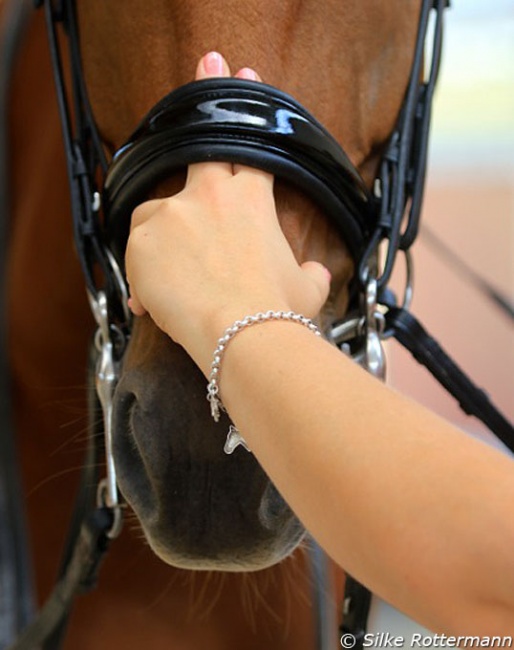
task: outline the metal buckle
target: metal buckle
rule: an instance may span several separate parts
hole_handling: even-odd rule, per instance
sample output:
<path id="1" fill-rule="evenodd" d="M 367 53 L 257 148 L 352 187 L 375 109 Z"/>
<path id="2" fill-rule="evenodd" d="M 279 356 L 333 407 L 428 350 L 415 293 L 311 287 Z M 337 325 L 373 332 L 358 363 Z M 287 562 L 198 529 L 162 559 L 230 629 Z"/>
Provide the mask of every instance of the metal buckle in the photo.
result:
<path id="1" fill-rule="evenodd" d="M 364 296 L 365 314 L 364 321 L 365 349 L 364 366 L 369 373 L 382 380 L 385 380 L 386 372 L 386 357 L 381 341 L 385 326 L 385 317 L 378 309 L 377 296 L 378 298 L 378 280 L 370 277 L 367 282 Z"/>
<path id="2" fill-rule="evenodd" d="M 385 326 L 385 316 L 378 308 L 377 298 L 378 294 L 378 283 L 376 278 L 369 276 L 366 282 L 365 289 L 361 298 L 361 308 L 358 313 L 352 313 L 343 321 L 333 326 L 327 334 L 327 338 L 360 365 L 373 375 L 384 380 L 386 372 L 386 358 L 382 343 Z"/>
<path id="3" fill-rule="evenodd" d="M 114 349 L 110 329 L 108 314 L 107 298 L 103 291 L 99 291 L 96 300 L 89 292 L 88 295 L 92 311 L 98 326 L 95 338 L 95 344 L 99 354 L 96 369 L 96 389 L 103 413 L 106 462 L 107 476 L 99 482 L 97 494 L 97 502 L 100 507 L 104 506 L 112 510 L 114 518 L 112 529 L 106 534 L 110 538 L 116 538 L 122 529 L 122 515 L 117 486 L 117 478 L 112 449 L 112 423 L 113 395 L 118 379 L 118 375 L 114 358 Z"/>

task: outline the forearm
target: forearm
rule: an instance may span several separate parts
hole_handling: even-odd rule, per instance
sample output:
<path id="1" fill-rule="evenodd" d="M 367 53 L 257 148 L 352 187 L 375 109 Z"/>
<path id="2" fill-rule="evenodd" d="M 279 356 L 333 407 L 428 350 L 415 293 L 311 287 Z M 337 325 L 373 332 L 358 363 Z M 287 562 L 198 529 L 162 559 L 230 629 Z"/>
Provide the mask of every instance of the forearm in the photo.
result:
<path id="1" fill-rule="evenodd" d="M 514 563 L 509 556 L 514 540 L 511 505 L 514 501 L 514 466 L 510 460 L 459 432 L 429 412 L 389 390 L 332 347 L 295 323 L 266 323 L 239 333 L 226 349 L 220 381 L 223 401 L 259 461 L 309 530 L 338 563 L 378 593 L 428 626 L 446 631 L 491 633 L 492 619 L 488 620 L 488 597 L 496 607 L 494 616 L 502 616 L 499 604 L 514 592 Z M 457 608 L 480 607 L 481 619 Z M 455 620 L 466 621 L 470 627 L 452 628 Z M 487 594 L 487 584 L 494 584 L 494 593 Z"/>

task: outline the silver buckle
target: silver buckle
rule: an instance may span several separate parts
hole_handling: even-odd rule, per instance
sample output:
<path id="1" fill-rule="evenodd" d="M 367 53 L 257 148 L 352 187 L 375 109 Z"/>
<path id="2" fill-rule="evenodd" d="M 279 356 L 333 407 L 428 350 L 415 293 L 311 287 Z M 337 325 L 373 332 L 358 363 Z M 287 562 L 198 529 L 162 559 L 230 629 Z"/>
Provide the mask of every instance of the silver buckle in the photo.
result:
<path id="1" fill-rule="evenodd" d="M 96 370 L 96 390 L 102 408 L 104 428 L 107 476 L 100 481 L 97 492 L 97 503 L 99 507 L 105 506 L 112 510 L 114 517 L 113 525 L 107 535 L 110 539 L 117 537 L 121 530 L 122 524 L 122 515 L 117 486 L 117 478 L 112 449 L 112 424 L 113 396 L 118 378 L 114 360 L 113 349 L 109 325 L 107 299 L 104 291 L 99 291 L 96 300 L 92 295 L 88 294 L 90 305 L 98 327 L 95 337 L 95 344 L 99 354 Z"/>
<path id="2" fill-rule="evenodd" d="M 352 313 L 343 321 L 333 326 L 327 335 L 328 340 L 338 347 L 360 365 L 373 375 L 384 380 L 386 373 L 386 358 L 382 343 L 385 324 L 384 314 L 378 308 L 377 298 L 378 286 L 377 279 L 373 277 L 368 277 L 365 290 L 361 299 L 361 308 L 358 314 Z M 352 350 L 352 344 L 359 340 L 363 341 L 357 348 Z"/>

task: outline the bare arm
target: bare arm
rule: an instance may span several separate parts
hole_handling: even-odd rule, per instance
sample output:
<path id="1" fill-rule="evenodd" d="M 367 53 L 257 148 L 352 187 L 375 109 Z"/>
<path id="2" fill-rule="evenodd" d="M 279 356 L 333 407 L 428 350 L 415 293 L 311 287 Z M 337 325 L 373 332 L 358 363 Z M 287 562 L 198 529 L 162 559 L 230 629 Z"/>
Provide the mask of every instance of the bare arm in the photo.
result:
<path id="1" fill-rule="evenodd" d="M 473 634 L 512 633 L 514 626 L 514 517 L 514 463 L 502 454 L 461 433 L 436 416 L 379 383 L 328 344 L 295 324 L 267 323 L 239 334 L 228 347 L 223 369 L 223 400 L 256 456 L 309 530 L 340 565 L 398 608 L 435 631 Z"/>

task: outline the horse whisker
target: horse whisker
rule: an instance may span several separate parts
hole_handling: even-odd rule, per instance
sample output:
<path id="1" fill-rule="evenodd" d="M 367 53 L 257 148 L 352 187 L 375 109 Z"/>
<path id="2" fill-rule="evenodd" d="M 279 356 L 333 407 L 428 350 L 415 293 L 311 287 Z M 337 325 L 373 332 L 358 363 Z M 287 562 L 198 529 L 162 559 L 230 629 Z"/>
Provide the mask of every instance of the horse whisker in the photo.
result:
<path id="1" fill-rule="evenodd" d="M 82 465 L 78 465 L 73 467 L 67 468 L 51 475 L 42 480 L 30 489 L 27 493 L 26 497 L 28 498 L 34 495 L 34 493 L 52 481 L 72 473 L 78 473 L 86 466 Z M 93 468 L 98 468 L 103 466 L 103 464 L 98 464 L 96 463 L 88 466 L 88 467 Z"/>

